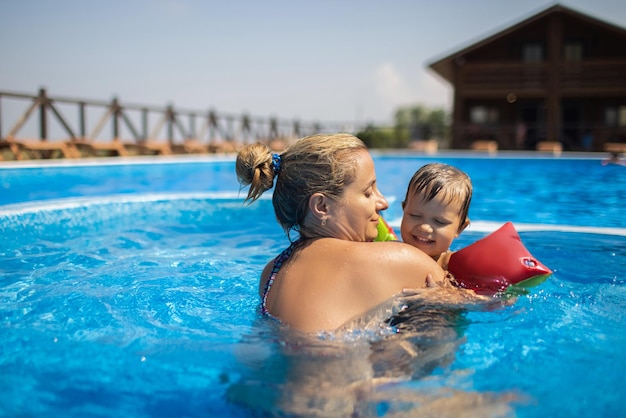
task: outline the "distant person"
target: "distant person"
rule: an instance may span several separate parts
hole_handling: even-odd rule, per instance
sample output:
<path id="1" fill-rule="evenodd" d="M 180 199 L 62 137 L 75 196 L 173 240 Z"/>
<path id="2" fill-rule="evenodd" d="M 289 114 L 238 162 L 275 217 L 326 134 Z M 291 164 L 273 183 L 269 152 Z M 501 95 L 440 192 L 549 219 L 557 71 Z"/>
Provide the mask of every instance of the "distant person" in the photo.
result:
<path id="1" fill-rule="evenodd" d="M 602 160 L 602 165 L 606 166 L 611 164 L 613 165 L 617 165 L 626 166 L 626 161 L 624 161 L 621 157 L 621 153 L 616 151 L 611 151 L 609 157 Z"/>
<path id="2" fill-rule="evenodd" d="M 274 187 L 272 199 L 276 218 L 288 235 L 295 232 L 298 236 L 289 247 L 266 265 L 260 279 L 261 311 L 300 331 L 309 333 L 336 330 L 348 321 L 360 316 L 409 288 L 424 288 L 428 284 L 449 283 L 442 268 L 422 251 L 404 243 L 371 242 L 377 237 L 380 212 L 388 208 L 388 203 L 377 187 L 374 162 L 364 143 L 356 137 L 348 134 L 311 135 L 295 142 L 281 155 L 271 153 L 268 147 L 260 143 L 247 145 L 239 151 L 236 163 L 237 176 L 242 186 L 251 185 L 246 201 L 255 201 L 266 191 Z M 449 292 L 459 297 L 464 291 L 455 288 Z"/>
<path id="3" fill-rule="evenodd" d="M 594 140 L 591 131 L 586 131 L 586 132 L 582 139 L 582 144 L 585 151 L 591 151 L 592 149 Z"/>
<path id="4" fill-rule="evenodd" d="M 522 121 L 517 124 L 516 129 L 516 148 L 519 149 L 523 149 L 526 141 L 527 132 L 527 128 L 526 124 Z"/>
<path id="5" fill-rule="evenodd" d="M 451 253 L 449 249 L 451 244 L 467 227 L 470 223 L 468 216 L 473 190 L 471 179 L 466 173 L 450 165 L 439 163 L 431 163 L 423 166 L 414 174 L 408 186 L 405 199 L 402 203 L 403 213 L 400 231 L 403 241 L 423 251 L 445 268 Z"/>

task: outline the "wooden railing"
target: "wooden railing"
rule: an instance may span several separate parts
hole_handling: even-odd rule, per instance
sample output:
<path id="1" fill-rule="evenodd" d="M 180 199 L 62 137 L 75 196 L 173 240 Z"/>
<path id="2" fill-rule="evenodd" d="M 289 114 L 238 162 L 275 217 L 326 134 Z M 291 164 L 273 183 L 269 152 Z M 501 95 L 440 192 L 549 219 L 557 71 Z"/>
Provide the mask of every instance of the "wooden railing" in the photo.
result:
<path id="1" fill-rule="evenodd" d="M 548 63 L 489 62 L 491 63 L 467 63 L 460 68 L 460 74 L 459 83 L 465 92 L 477 93 L 482 92 L 535 92 L 541 94 L 546 92 L 550 78 L 550 67 Z M 598 61 L 566 62 L 558 64 L 558 88 L 563 94 L 585 92 L 593 93 L 598 90 L 626 91 L 626 60 L 596 60 Z"/>
<path id="2" fill-rule="evenodd" d="M 40 89 L 37 95 L 0 91 L 0 140 L 4 140 L 23 137 L 30 138 L 36 137 L 41 141 L 72 140 L 102 141 L 123 140 L 140 144 L 149 141 L 161 141 L 174 144 L 192 140 L 209 143 L 224 141 L 242 143 L 259 140 L 290 139 L 321 132 L 355 132 L 358 128 L 355 124 L 334 122 L 329 123 L 313 122 L 306 123 L 298 120 L 286 120 L 275 117 L 257 117 L 246 114 L 237 115 L 218 112 L 214 110 L 201 111 L 176 108 L 172 105 L 162 107 L 126 104 L 114 97 L 110 102 L 49 96 L 45 89 Z"/>
<path id="3" fill-rule="evenodd" d="M 619 91 L 626 92 L 626 60 L 622 60 L 618 62 L 596 61 L 598 62 L 586 62 L 578 64 L 560 65 L 560 76 L 562 91 L 566 93 L 572 91 L 577 92 L 582 89 L 585 91 L 593 91 L 599 89 L 609 89 L 615 92 Z"/>
<path id="4" fill-rule="evenodd" d="M 548 65 L 540 63 L 531 65 L 524 65 L 517 63 L 468 63 L 461 67 L 460 83 L 463 87 L 463 90 L 468 92 L 493 91 L 509 92 L 513 91 L 530 90 L 545 91 L 548 80 Z"/>

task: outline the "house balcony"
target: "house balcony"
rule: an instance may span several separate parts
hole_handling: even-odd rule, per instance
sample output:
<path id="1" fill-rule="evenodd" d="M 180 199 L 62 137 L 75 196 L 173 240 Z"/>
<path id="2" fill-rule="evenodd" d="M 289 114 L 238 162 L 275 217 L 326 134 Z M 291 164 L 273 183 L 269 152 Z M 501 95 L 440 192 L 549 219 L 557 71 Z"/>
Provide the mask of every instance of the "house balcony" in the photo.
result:
<path id="1" fill-rule="evenodd" d="M 504 97 L 510 93 L 514 93 L 518 96 L 531 97 L 545 97 L 549 89 L 552 78 L 552 66 L 547 63 L 487 62 L 488 63 L 466 63 L 458 68 L 456 89 L 459 96 L 467 98 L 496 97 Z M 626 92 L 626 59 L 615 60 L 597 60 L 581 62 L 564 62 L 557 64 L 558 74 L 554 77 L 555 89 L 562 96 L 623 96 Z"/>

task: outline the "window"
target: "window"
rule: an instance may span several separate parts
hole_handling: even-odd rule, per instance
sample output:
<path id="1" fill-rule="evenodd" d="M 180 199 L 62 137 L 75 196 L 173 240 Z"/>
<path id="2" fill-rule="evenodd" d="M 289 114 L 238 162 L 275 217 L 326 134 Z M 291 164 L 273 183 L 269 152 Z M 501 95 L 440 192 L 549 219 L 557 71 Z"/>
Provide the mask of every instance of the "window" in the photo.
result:
<path id="1" fill-rule="evenodd" d="M 626 127 L 626 106 L 610 106 L 605 109 L 605 125 L 608 127 Z"/>
<path id="2" fill-rule="evenodd" d="M 529 42 L 523 45 L 523 52 L 523 58 L 522 56 L 524 62 L 539 62 L 543 61 L 544 57 L 544 50 L 543 45 L 539 42 Z"/>
<path id="3" fill-rule="evenodd" d="M 582 43 L 573 41 L 571 42 L 566 42 L 564 48 L 564 57 L 565 61 L 581 61 L 583 57 L 583 47 Z"/>
<path id="4" fill-rule="evenodd" d="M 480 105 L 470 107 L 470 122 L 479 125 L 493 124 L 498 122 L 499 118 L 499 113 L 498 109 Z"/>
<path id="5" fill-rule="evenodd" d="M 482 124 L 486 123 L 487 119 L 487 109 L 483 106 L 475 106 L 470 109 L 470 121 L 473 123 L 478 124 Z"/>

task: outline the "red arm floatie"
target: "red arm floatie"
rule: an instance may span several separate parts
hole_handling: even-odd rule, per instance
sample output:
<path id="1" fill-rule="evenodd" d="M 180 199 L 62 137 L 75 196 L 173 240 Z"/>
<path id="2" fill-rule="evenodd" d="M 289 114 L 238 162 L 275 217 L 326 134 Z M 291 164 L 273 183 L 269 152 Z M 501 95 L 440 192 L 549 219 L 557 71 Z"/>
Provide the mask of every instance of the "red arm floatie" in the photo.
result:
<path id="1" fill-rule="evenodd" d="M 448 270 L 453 274 L 458 285 L 464 288 L 471 289 L 480 294 L 489 295 L 510 290 L 512 284 L 517 291 L 512 293 L 523 293 L 522 288 L 534 286 L 545 281 L 552 271 L 532 256 L 523 244 L 516 230 L 511 222 L 507 222 L 495 232 L 456 252 L 451 255 L 448 264 Z"/>

